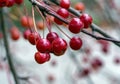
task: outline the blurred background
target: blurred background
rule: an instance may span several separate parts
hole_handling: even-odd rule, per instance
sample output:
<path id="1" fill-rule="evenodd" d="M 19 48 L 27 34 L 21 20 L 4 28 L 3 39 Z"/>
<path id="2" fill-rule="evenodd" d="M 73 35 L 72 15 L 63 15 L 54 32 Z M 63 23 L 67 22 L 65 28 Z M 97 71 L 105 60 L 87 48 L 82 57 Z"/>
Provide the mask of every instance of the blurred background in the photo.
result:
<path id="1" fill-rule="evenodd" d="M 26 7 L 28 16 L 32 16 L 31 9 L 31 4 L 28 0 L 24 0 L 25 4 L 25 6 L 21 5 L 16 5 L 10 8 L 4 8 L 4 13 L 5 25 L 7 29 L 8 33 L 8 40 L 10 49 L 11 57 L 13 61 L 15 69 L 19 77 L 17 78 L 20 80 L 20 84 L 120 84 L 120 54 L 120 48 L 114 44 L 110 42 L 101 40 L 98 41 L 93 38 L 82 33 L 79 34 L 83 41 L 83 45 L 81 49 L 79 51 L 75 51 L 68 48 L 67 52 L 63 55 L 59 57 L 55 56 L 56 55 L 51 54 L 51 60 L 43 64 L 39 64 L 35 62 L 34 57 L 35 52 L 37 51 L 35 46 L 31 45 L 28 41 L 24 39 L 23 34 L 24 30 L 27 30 L 21 26 L 20 21 L 20 17 L 21 17 L 26 14 L 25 13 L 25 8 L 23 7 Z M 71 0 L 71 6 L 75 8 L 76 7 L 76 3 L 80 3 L 80 9 L 84 12 L 88 13 L 89 14 L 93 17 L 93 22 L 103 29 L 106 33 L 118 40 L 120 40 L 120 9 L 120 0 Z M 2 32 L 0 26 L 0 84 L 14 84 L 14 82 L 13 77 L 9 68 L 9 65 L 6 59 L 6 53 L 4 45 L 3 37 Z M 20 36 L 19 40 L 15 41 L 11 38 L 9 30 L 15 25 L 18 28 L 20 32 Z M 61 37 L 65 39 L 69 42 L 69 39 L 63 34 L 54 26 L 52 26 L 52 30 L 58 33 Z M 36 23 L 42 20 L 39 14 L 36 11 L 35 15 L 36 19 Z M 69 32 L 68 31 L 64 26 L 61 26 L 62 30 L 67 32 L 69 36 L 75 36 Z M 44 27 L 44 34 L 45 36 L 48 32 L 48 31 L 46 27 Z M 38 29 L 39 33 L 43 33 L 43 29 Z M 100 34 L 95 33 L 98 35 Z"/>

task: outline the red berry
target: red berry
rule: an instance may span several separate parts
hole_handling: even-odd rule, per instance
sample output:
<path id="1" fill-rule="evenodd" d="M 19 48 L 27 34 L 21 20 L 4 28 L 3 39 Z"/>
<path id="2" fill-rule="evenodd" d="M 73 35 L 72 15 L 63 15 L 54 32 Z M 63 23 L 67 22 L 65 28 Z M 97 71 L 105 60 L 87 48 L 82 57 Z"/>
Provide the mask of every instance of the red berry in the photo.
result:
<path id="1" fill-rule="evenodd" d="M 84 26 L 83 22 L 78 18 L 74 18 L 70 21 L 69 25 L 69 29 L 71 32 L 76 34 L 79 33 Z"/>
<path id="2" fill-rule="evenodd" d="M 66 18 L 68 18 L 69 14 L 68 10 L 63 8 L 61 8 L 57 11 L 57 15 L 58 14 L 63 17 Z"/>
<path id="3" fill-rule="evenodd" d="M 82 14 L 80 17 L 80 19 L 84 24 L 84 28 L 87 28 L 91 25 L 92 21 L 92 17 L 90 15 L 86 14 Z"/>
<path id="4" fill-rule="evenodd" d="M 15 3 L 19 5 L 23 3 L 24 0 L 15 0 Z"/>
<path id="5" fill-rule="evenodd" d="M 70 43 L 69 43 L 71 48 L 74 50 L 79 50 L 82 46 L 82 42 L 81 38 L 77 37 L 73 37 L 72 39 L 71 37 Z"/>
<path id="6" fill-rule="evenodd" d="M 92 68 L 96 70 L 103 66 L 103 64 L 102 60 L 101 60 L 98 58 L 94 58 L 91 63 Z"/>
<path id="7" fill-rule="evenodd" d="M 64 54 L 67 48 L 67 43 L 64 39 L 60 38 L 55 39 L 52 43 L 52 51 L 53 51 L 55 55 L 59 56 Z"/>
<path id="8" fill-rule="evenodd" d="M 89 75 L 90 73 L 90 69 L 88 68 L 83 68 L 83 70 L 81 72 L 81 76 L 84 77 Z"/>
<path id="9" fill-rule="evenodd" d="M 28 29 L 24 31 L 23 34 L 24 39 L 28 39 L 28 37 L 31 33 L 30 29 Z"/>
<path id="10" fill-rule="evenodd" d="M 36 44 L 36 47 L 39 52 L 44 53 L 52 51 L 51 50 L 51 42 L 50 44 L 49 40 L 45 39 L 42 39 L 42 38 L 38 40 Z"/>
<path id="11" fill-rule="evenodd" d="M 34 20 L 30 17 L 24 16 L 22 16 L 20 20 L 22 26 L 27 28 L 32 27 L 34 26 L 33 21 Z"/>
<path id="12" fill-rule="evenodd" d="M 78 3 L 76 3 L 74 7 L 76 10 L 83 11 L 85 10 L 85 6 L 84 3 L 80 2 Z"/>
<path id="13" fill-rule="evenodd" d="M 38 64 L 42 64 L 50 60 L 50 54 L 48 53 L 44 53 L 36 52 L 35 55 L 35 60 Z"/>
<path id="14" fill-rule="evenodd" d="M 20 32 L 17 27 L 12 27 L 10 30 L 10 34 L 12 39 L 14 40 L 18 40 L 20 37 Z"/>
<path id="15" fill-rule="evenodd" d="M 60 2 L 60 6 L 66 9 L 68 9 L 70 6 L 70 0 L 61 0 Z"/>
<path id="16" fill-rule="evenodd" d="M 65 18 L 68 18 L 69 14 L 68 10 L 64 9 L 65 8 L 61 8 L 57 11 L 57 15 L 58 13 L 61 17 Z M 57 24 L 61 25 L 63 22 L 56 18 L 54 18 L 54 20 Z"/>
<path id="17" fill-rule="evenodd" d="M 47 38 L 52 44 L 52 40 L 53 41 L 59 37 L 57 33 L 53 32 L 51 32 L 47 34 Z"/>
<path id="18" fill-rule="evenodd" d="M 0 7 L 2 7 L 7 6 L 8 2 L 8 0 L 0 0 Z"/>
<path id="19" fill-rule="evenodd" d="M 28 37 L 28 41 L 33 45 L 35 45 L 37 41 L 40 37 L 38 33 L 36 32 L 32 32 L 34 33 L 30 33 Z"/>
<path id="20" fill-rule="evenodd" d="M 118 56 L 114 58 L 114 63 L 116 64 L 120 64 L 120 56 L 119 58 Z"/>
<path id="21" fill-rule="evenodd" d="M 7 8 L 8 7 L 12 7 L 14 5 L 15 1 L 16 0 L 8 0 Z"/>

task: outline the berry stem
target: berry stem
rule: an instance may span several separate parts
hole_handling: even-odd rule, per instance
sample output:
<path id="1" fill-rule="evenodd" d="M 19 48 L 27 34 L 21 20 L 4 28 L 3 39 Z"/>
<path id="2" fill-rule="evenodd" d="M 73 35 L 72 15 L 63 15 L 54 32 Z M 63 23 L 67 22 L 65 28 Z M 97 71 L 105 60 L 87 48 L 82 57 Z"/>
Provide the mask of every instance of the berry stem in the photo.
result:
<path id="1" fill-rule="evenodd" d="M 33 21 L 35 32 L 37 32 L 37 29 L 35 19 L 34 11 L 34 7 L 32 5 L 32 15 Z"/>
<path id="2" fill-rule="evenodd" d="M 120 45 L 119 41 L 118 41 L 114 40 L 115 39 L 114 38 L 105 33 L 100 27 L 93 23 L 92 23 L 90 27 L 93 28 L 91 29 L 99 33 L 105 37 L 109 39 L 108 41 L 110 41 L 111 38 L 113 40 L 115 41 L 112 41 L 113 43 L 119 47 L 120 47 Z M 68 11 L 78 17 L 82 14 L 73 8 L 71 6 L 68 10 Z M 55 0 L 48 0 L 57 5 L 59 5 L 59 3 Z M 108 39 L 104 39 L 102 40 L 106 40 Z"/>
<path id="3" fill-rule="evenodd" d="M 0 12 L 0 18 L 1 26 L 4 38 L 4 44 L 6 52 L 7 56 L 6 54 L 7 57 L 9 66 L 14 78 L 15 82 L 15 84 L 19 84 L 19 82 L 17 78 L 17 74 L 13 64 L 10 52 L 9 48 L 9 44 L 7 38 L 7 31 L 4 25 L 4 18 L 3 13 L 3 9 L 1 7 Z"/>
<path id="4" fill-rule="evenodd" d="M 60 27 L 55 23 L 54 23 L 57 28 L 66 36 L 70 39 L 71 39 Z"/>

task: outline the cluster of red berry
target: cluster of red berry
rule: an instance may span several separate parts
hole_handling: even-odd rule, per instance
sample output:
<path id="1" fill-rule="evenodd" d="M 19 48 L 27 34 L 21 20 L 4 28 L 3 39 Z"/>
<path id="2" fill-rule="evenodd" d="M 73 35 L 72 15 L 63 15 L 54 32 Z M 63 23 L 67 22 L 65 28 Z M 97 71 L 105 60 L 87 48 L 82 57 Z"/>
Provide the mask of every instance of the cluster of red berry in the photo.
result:
<path id="1" fill-rule="evenodd" d="M 36 45 L 36 49 L 39 51 L 35 53 L 35 59 L 37 63 L 42 64 L 50 60 L 50 53 L 52 53 L 56 55 L 56 56 L 60 56 L 64 54 L 67 49 L 68 45 L 66 41 L 67 40 L 65 40 L 59 36 L 56 32 L 52 32 L 52 31 L 47 34 L 46 37 L 47 38 L 42 38 L 39 34 L 38 32 L 32 32 L 32 30 L 26 29 L 28 30 L 24 31 L 24 38 L 28 40 L 32 45 Z M 69 20 L 71 20 L 68 25 L 68 29 L 73 33 L 76 34 L 80 33 L 80 32 L 83 28 L 87 28 L 91 25 L 92 21 L 92 17 L 90 15 L 86 14 L 82 14 L 79 18 L 75 17 L 73 17 Z M 70 6 L 70 0 L 60 0 L 60 8 L 56 11 L 56 15 L 57 14 L 62 17 L 62 18 L 67 19 L 70 17 L 70 14 L 68 10 Z M 75 50 L 79 50 L 82 46 L 82 41 L 80 37 L 75 36 L 71 38 L 70 37 L 69 45 L 71 49 Z M 32 18 L 25 16 L 21 18 L 21 22 L 22 26 L 27 27 L 34 27 Z M 64 23 L 57 18 L 53 18 L 55 19 L 53 21 L 59 25 L 61 25 Z"/>
<path id="2" fill-rule="evenodd" d="M 0 0 L 0 8 L 3 7 L 12 7 L 15 3 L 19 5 L 23 3 L 23 0 Z"/>
<path id="3" fill-rule="evenodd" d="M 39 51 L 35 53 L 35 60 L 40 64 L 44 63 L 48 61 L 49 61 L 50 57 L 50 53 L 52 53 L 56 55 L 56 56 L 60 56 L 64 54 L 67 49 L 68 45 L 66 41 L 62 38 L 55 32 L 50 31 L 46 36 L 46 38 L 42 38 L 38 32 L 30 28 L 34 28 L 34 21 L 32 17 L 26 16 L 22 16 L 20 20 L 22 26 L 28 28 L 28 29 L 24 31 L 24 38 L 28 40 L 32 45 L 36 45 L 36 49 Z M 80 32 L 84 27 L 85 29 L 87 28 L 91 25 L 92 21 L 92 17 L 90 15 L 83 13 L 79 18 L 75 17 L 71 14 L 70 14 L 68 10 L 70 7 L 70 0 L 60 0 L 60 7 L 57 8 L 60 8 L 55 11 L 58 16 L 62 17 L 62 18 L 67 20 L 71 22 L 68 22 L 68 27 L 69 31 L 75 34 L 81 33 Z M 82 46 L 82 39 L 79 37 L 75 36 L 71 38 L 70 37 L 69 45 L 71 49 L 75 50 L 79 50 Z M 14 5 L 14 3 L 19 4 L 20 4 L 24 1 L 22 0 L 4 0 L 0 1 L 0 7 L 4 7 L 5 6 L 10 7 Z M 19 39 L 20 35 L 20 34 L 19 30 L 15 27 L 14 27 L 10 29 L 11 34 L 11 38 L 14 40 L 15 40 Z M 61 25 L 65 22 L 60 21 L 58 18 L 53 18 L 53 20 L 52 21 L 59 25 Z M 42 24 L 39 22 L 38 21 L 37 28 L 38 26 L 41 30 L 44 26 L 44 24 Z M 84 8 L 85 7 L 81 6 L 80 7 L 76 5 L 75 8 L 78 10 L 82 8 Z M 81 11 L 83 11 L 82 9 Z"/>

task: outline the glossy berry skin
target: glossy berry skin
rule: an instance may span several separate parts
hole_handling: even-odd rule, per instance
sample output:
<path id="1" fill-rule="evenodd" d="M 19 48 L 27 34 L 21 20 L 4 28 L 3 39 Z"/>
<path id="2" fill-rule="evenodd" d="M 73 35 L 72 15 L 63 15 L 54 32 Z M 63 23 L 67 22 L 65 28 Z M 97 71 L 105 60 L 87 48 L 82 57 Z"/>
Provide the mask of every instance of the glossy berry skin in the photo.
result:
<path id="1" fill-rule="evenodd" d="M 24 0 L 15 0 L 15 3 L 19 5 L 23 3 Z"/>
<path id="2" fill-rule="evenodd" d="M 60 38 L 55 39 L 52 43 L 52 50 L 55 55 L 59 56 L 64 54 L 67 48 L 67 43 L 64 39 Z"/>
<path id="3" fill-rule="evenodd" d="M 80 19 L 84 24 L 84 28 L 88 28 L 92 23 L 92 17 L 90 15 L 86 14 L 82 14 L 80 17 Z"/>
<path id="4" fill-rule="evenodd" d="M 8 7 L 12 7 L 14 5 L 15 1 L 16 0 L 8 0 L 7 8 Z"/>
<path id="5" fill-rule="evenodd" d="M 22 16 L 20 20 L 21 25 L 26 28 L 33 27 L 34 26 L 33 21 L 31 17 L 23 16 Z"/>
<path id="6" fill-rule="evenodd" d="M 42 38 L 38 40 L 36 44 L 36 47 L 38 51 L 42 53 L 47 53 L 45 52 L 49 53 L 51 50 L 51 42 L 50 44 L 49 40 L 45 39 L 42 39 Z"/>
<path id="7" fill-rule="evenodd" d="M 57 11 L 57 15 L 58 14 L 64 18 L 68 18 L 69 14 L 68 10 L 63 8 L 61 8 Z"/>
<path id="8" fill-rule="evenodd" d="M 2 7 L 7 6 L 8 2 L 8 0 L 0 0 L 0 7 Z"/>
<path id="9" fill-rule="evenodd" d="M 48 53 L 44 53 L 36 52 L 34 57 L 36 62 L 39 64 L 42 64 L 50 60 L 50 54 Z"/>
<path id="10" fill-rule="evenodd" d="M 20 32 L 17 27 L 13 27 L 10 29 L 10 33 L 12 40 L 18 40 L 20 37 Z"/>
<path id="11" fill-rule="evenodd" d="M 69 43 L 69 44 L 71 48 L 71 49 L 75 50 L 79 50 L 82 46 L 83 43 L 82 42 L 81 38 L 77 37 L 73 37 L 73 39 L 72 37 Z"/>
<path id="12" fill-rule="evenodd" d="M 28 41 L 33 45 L 35 45 L 37 41 L 40 37 L 38 33 L 37 32 L 34 32 L 30 33 L 28 37 Z"/>
<path id="13" fill-rule="evenodd" d="M 56 39 L 59 37 L 57 33 L 53 32 L 51 32 L 47 34 L 47 38 L 50 42 L 51 43 Z"/>
<path id="14" fill-rule="evenodd" d="M 69 14 L 68 10 L 64 9 L 65 8 L 60 8 L 57 12 L 57 14 L 64 18 L 68 18 Z M 57 24 L 61 25 L 63 22 L 56 18 L 54 18 L 54 20 Z"/>
<path id="15" fill-rule="evenodd" d="M 31 33 L 30 29 L 28 29 L 24 31 L 23 34 L 24 39 L 28 39 L 28 37 Z"/>
<path id="16" fill-rule="evenodd" d="M 68 27 L 71 32 L 75 34 L 79 33 L 84 26 L 83 22 L 78 18 L 74 18 L 70 21 L 69 26 L 70 27 Z"/>
<path id="17" fill-rule="evenodd" d="M 60 6 L 63 8 L 68 9 L 70 6 L 70 0 L 61 0 L 60 2 Z"/>

